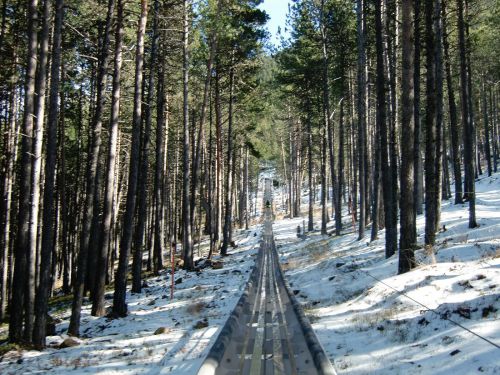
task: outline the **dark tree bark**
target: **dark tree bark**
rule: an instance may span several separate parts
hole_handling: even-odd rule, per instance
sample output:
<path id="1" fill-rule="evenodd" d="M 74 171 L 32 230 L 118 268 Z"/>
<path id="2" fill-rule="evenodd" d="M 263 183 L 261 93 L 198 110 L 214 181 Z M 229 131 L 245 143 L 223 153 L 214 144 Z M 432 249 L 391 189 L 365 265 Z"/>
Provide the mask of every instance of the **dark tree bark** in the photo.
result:
<path id="1" fill-rule="evenodd" d="M 62 225 L 61 234 L 61 257 L 62 277 L 63 281 L 62 290 L 65 295 L 71 293 L 70 276 L 72 266 L 71 261 L 71 243 L 70 227 L 72 219 L 69 212 L 70 201 L 71 193 L 67 186 L 67 169 L 65 141 L 66 136 L 65 127 L 65 113 L 66 93 L 61 89 L 59 95 L 60 97 L 59 124 L 58 128 L 59 132 L 59 165 L 57 169 L 58 174 L 56 178 L 56 182 L 59 192 L 59 204 L 61 208 Z M 61 63 L 61 81 L 65 81 L 67 78 L 64 64 Z M 79 192 L 76 188 L 73 194 Z"/>
<path id="2" fill-rule="evenodd" d="M 448 145 L 448 139 L 450 138 L 447 131 L 445 123 L 443 122 L 442 150 L 442 179 L 441 200 L 449 200 L 451 197 L 450 172 L 449 169 L 449 162 L 451 158 L 449 158 Z"/>
<path id="3" fill-rule="evenodd" d="M 165 132 L 169 129 L 165 129 L 166 122 L 165 73 L 163 61 L 165 61 L 165 47 L 163 37 L 161 36 L 159 44 L 159 54 L 160 62 L 157 67 L 157 109 L 156 132 L 156 158 L 154 188 L 155 216 L 154 221 L 154 239 L 153 262 L 153 268 L 156 275 L 158 271 L 163 268 L 163 258 L 162 253 L 165 246 L 165 221 L 164 216 L 165 204 L 164 200 L 165 180 L 164 173 L 165 175 Z M 155 12 L 157 12 L 157 5 L 160 0 L 155 0 Z"/>
<path id="4" fill-rule="evenodd" d="M 123 40 L 123 5 L 121 0 L 117 0 L 117 6 L 115 40 L 115 51 L 111 111 L 108 147 L 108 155 L 107 162 L 104 201 L 100 240 L 97 263 L 97 270 L 94 291 L 92 310 L 92 315 L 97 316 L 103 316 L 106 312 L 105 310 L 104 297 L 108 264 L 109 251 L 111 243 L 111 232 L 114 203 L 115 187 L 116 161 L 118 140 L 120 105 L 121 85 L 122 48 Z"/>
<path id="5" fill-rule="evenodd" d="M 130 155 L 129 176 L 125 215 L 124 215 L 118 267 L 115 277 L 115 290 L 113 300 L 113 312 L 116 316 L 123 317 L 127 315 L 126 293 L 128 265 L 132 242 L 134 216 L 136 207 L 138 178 L 139 173 L 141 128 L 142 116 L 142 96 L 143 76 L 144 54 L 144 38 L 146 27 L 148 8 L 148 0 L 141 0 L 141 14 L 138 22 L 135 73 L 134 105 L 132 139 L 132 143 Z"/>
<path id="6" fill-rule="evenodd" d="M 103 39 L 98 68 L 96 93 L 97 97 L 93 115 L 90 153 L 86 173 L 86 185 L 82 229 L 78 259 L 76 279 L 74 285 L 74 292 L 71 317 L 69 326 L 68 333 L 75 336 L 79 335 L 81 309 L 83 299 L 87 269 L 90 239 L 92 227 L 96 194 L 96 183 L 101 142 L 102 120 L 102 115 L 104 104 L 104 92 L 106 87 L 109 56 L 108 50 L 112 31 L 112 25 L 115 2 L 114 0 L 109 0 Z"/>
<path id="7" fill-rule="evenodd" d="M 469 97 L 471 94 L 469 90 L 468 79 L 468 74 L 466 54 L 465 22 L 464 9 L 464 0 L 457 0 L 458 26 L 458 38 L 460 69 L 461 99 L 462 116 L 464 144 L 465 190 L 464 192 L 469 202 L 469 228 L 473 228 L 477 227 L 475 207 L 474 154 L 474 127 L 471 116 L 469 105 Z"/>
<path id="8" fill-rule="evenodd" d="M 310 109 L 308 107 L 307 112 L 307 120 L 308 152 L 308 178 L 309 192 L 308 215 L 308 231 L 313 231 L 314 227 L 313 215 L 314 203 L 313 177 L 313 164 L 312 151 L 313 143 L 311 117 L 310 113 Z"/>
<path id="9" fill-rule="evenodd" d="M 366 174 L 366 100 L 365 94 L 366 88 L 366 75 L 365 71 L 366 61 L 365 38 L 363 4 L 363 0 L 357 0 L 356 6 L 357 20 L 358 59 L 358 89 L 357 102 L 358 124 L 358 137 L 359 189 L 360 196 L 359 203 L 360 208 L 359 215 L 359 234 L 358 238 L 362 239 L 364 236 L 366 221 L 365 215 L 366 211 L 366 186 L 367 188 Z"/>
<path id="10" fill-rule="evenodd" d="M 33 329 L 35 316 L 34 317 L 35 294 L 37 280 L 38 264 L 40 260 L 39 248 L 40 200 L 41 190 L 42 150 L 44 134 L 45 110 L 45 104 L 47 81 L 47 69 L 49 50 L 49 40 L 51 11 L 50 0 L 45 0 L 43 8 L 41 37 L 39 43 L 39 54 L 36 80 L 35 113 L 34 131 L 33 134 L 32 167 L 31 186 L 30 235 L 28 259 L 28 284 L 25 298 L 26 298 L 25 324 L 24 339 L 28 342 L 32 342 Z"/>
<path id="11" fill-rule="evenodd" d="M 443 88 L 444 84 L 443 73 L 443 62 L 442 41 L 443 37 L 442 33 L 441 0 L 434 1 L 434 14 L 433 18 L 434 22 L 435 42 L 434 50 L 435 60 L 436 98 L 436 158 L 434 167 L 438 182 L 437 189 L 435 193 L 436 209 L 435 207 L 436 213 L 434 227 L 438 230 L 440 221 L 441 211 L 441 201 L 443 185 L 442 186 L 443 170 L 443 147 L 444 142 L 443 139 L 444 129 L 443 120 L 444 116 L 443 99 Z"/>
<path id="12" fill-rule="evenodd" d="M 344 175 L 345 171 L 344 170 L 344 96 L 340 101 L 339 126 L 339 145 L 338 168 L 338 177 L 337 177 L 334 185 L 335 189 L 334 193 L 335 205 L 335 222 L 336 234 L 337 236 L 341 235 L 342 225 L 342 201 L 343 197 Z M 341 91 L 344 95 L 344 84 L 342 81 L 342 86 Z"/>
<path id="13" fill-rule="evenodd" d="M 460 148 L 459 132 L 458 117 L 452 78 L 451 61 L 449 51 L 449 46 L 447 29 L 446 6 L 446 1 L 442 0 L 442 9 L 443 45 L 444 56 L 448 97 L 451 143 L 451 156 L 452 160 L 455 190 L 454 203 L 459 204 L 463 203 L 462 194 L 463 196 L 460 154 L 459 146 Z"/>
<path id="14" fill-rule="evenodd" d="M 220 96 L 220 67 L 218 63 L 216 67 L 215 86 L 215 98 L 216 130 L 216 170 L 215 175 L 216 193 L 216 208 L 215 216 L 216 216 L 214 228 L 214 237 L 215 247 L 218 251 L 222 235 L 222 216 L 223 172 L 222 127 L 221 99 Z"/>
<path id="15" fill-rule="evenodd" d="M 223 231 L 223 241 L 221 249 L 221 255 L 227 255 L 228 246 L 231 241 L 230 235 L 232 223 L 232 200 L 233 178 L 233 169 L 234 165 L 233 154 L 233 113 L 234 91 L 234 67 L 231 65 L 229 73 L 229 107 L 228 112 L 227 153 L 227 164 L 226 187 L 225 210 L 225 215 Z"/>
<path id="16" fill-rule="evenodd" d="M 216 31 L 212 31 L 212 34 L 209 39 L 209 49 L 210 47 L 209 56 L 207 62 L 207 70 L 204 85 L 203 97 L 200 116 L 197 141 L 195 150 L 193 150 L 194 156 L 192 172 L 191 191 L 190 214 L 191 220 L 194 221 L 196 200 L 196 192 L 198 181 L 198 171 L 200 167 L 202 137 L 206 120 L 206 115 L 209 96 L 210 85 L 211 85 L 213 63 L 217 52 L 217 36 Z M 216 18 L 219 14 L 222 6 L 221 1 L 217 1 L 217 11 Z"/>
<path id="17" fill-rule="evenodd" d="M 380 184 L 381 160 L 380 140 L 381 136 L 380 129 L 380 125 L 377 120 L 376 125 L 374 141 L 374 169 L 372 181 L 372 210 L 371 221 L 372 219 L 371 236 L 370 241 L 378 240 L 379 222 L 379 218 Z"/>
<path id="18" fill-rule="evenodd" d="M 149 160 L 150 137 L 152 120 L 152 112 L 151 107 L 153 102 L 154 88 L 154 67 L 157 62 L 158 35 L 159 9 L 159 3 L 155 0 L 154 7 L 153 30 L 151 49 L 150 52 L 150 64 L 148 84 L 148 93 L 146 99 L 144 113 L 144 128 L 142 134 L 142 145 L 138 183 L 137 222 L 134 237 L 134 253 L 132 279 L 132 292 L 137 293 L 141 293 L 141 276 L 144 247 L 144 237 L 147 213 L 147 191 L 146 186 L 148 182 Z"/>
<path id="19" fill-rule="evenodd" d="M 55 15 L 52 52 L 51 71 L 51 79 L 49 101 L 47 136 L 45 171 L 45 181 L 43 207 L 43 225 L 42 236 L 39 286 L 37 290 L 35 305 L 35 321 L 33 337 L 33 343 L 38 348 L 44 348 L 46 344 L 45 340 L 48 309 L 48 299 L 54 275 L 51 275 L 52 267 L 52 258 L 51 254 L 55 245 L 54 236 L 54 193 L 56 169 L 57 147 L 57 131 L 59 108 L 59 97 L 61 54 L 62 28 L 64 12 L 64 0 L 56 0 L 55 5 Z"/>
<path id="20" fill-rule="evenodd" d="M 438 214 L 438 203 L 439 187 L 441 183 L 440 177 L 436 169 L 436 165 L 438 157 L 437 150 L 439 146 L 438 139 L 437 110 L 437 89 L 436 75 L 437 71 L 435 50 L 437 41 L 434 26 L 434 2 L 431 0 L 425 0 L 426 48 L 426 66 L 427 70 L 426 81 L 426 114 L 425 118 L 426 130 L 425 180 L 425 243 L 428 245 L 434 245 L 437 228 Z"/>
<path id="21" fill-rule="evenodd" d="M 402 104 L 401 167 L 400 176 L 401 180 L 400 215 L 400 228 L 399 261 L 398 272 L 401 274 L 409 271 L 416 266 L 414 252 L 417 240 L 416 231 L 415 178 L 415 137 L 419 136 L 415 133 L 416 123 L 416 119 L 414 114 L 415 108 L 415 99 L 414 81 L 416 77 L 413 70 L 415 66 L 415 57 L 414 30 L 412 26 L 413 17 L 412 13 L 414 9 L 413 0 L 403 0 L 402 5 L 402 87 L 401 100 Z"/>
<path id="22" fill-rule="evenodd" d="M 31 156 L 32 150 L 33 120 L 35 101 L 35 80 L 37 61 L 37 48 L 38 38 L 37 31 L 38 23 L 37 0 L 31 0 L 28 4 L 27 20 L 28 26 L 27 34 L 28 40 L 27 62 L 24 92 L 24 110 L 22 130 L 21 154 L 19 178 L 19 199 L 17 223 L 17 233 L 15 245 L 15 262 L 12 287 L 12 294 L 10 306 L 15 306 L 18 313 L 10 313 L 9 328 L 9 341 L 13 343 L 19 343 L 22 339 L 23 320 L 25 307 L 25 297 L 28 273 L 28 257 L 30 238 L 29 228 L 32 164 Z"/>
<path id="23" fill-rule="evenodd" d="M 492 138 L 493 158 L 493 170 L 496 174 L 497 170 L 499 152 L 498 147 L 499 140 L 497 126 L 497 109 L 496 97 L 493 90 L 490 85 L 489 94 L 490 105 L 491 115 Z"/>
<path id="24" fill-rule="evenodd" d="M 0 209 L 0 226 L 2 224 L 0 244 L 1 253 L 0 258 L 0 321 L 4 320 L 7 312 L 9 293 L 8 287 L 9 283 L 9 276 L 12 272 L 10 264 L 12 243 L 11 226 L 13 211 L 13 192 L 15 176 L 15 161 L 17 160 L 19 129 L 19 125 L 17 121 L 18 110 L 17 79 L 14 78 L 10 85 L 9 109 L 8 118 L 8 131 L 5 132 L 6 139 L 4 144 L 6 145 L 5 162 Z M 12 61 L 17 63 L 17 55 L 14 49 Z"/>
<path id="25" fill-rule="evenodd" d="M 322 148 L 321 155 L 321 205 L 322 209 L 321 232 L 322 236 L 327 234 L 327 226 L 328 218 L 326 198 L 327 194 L 327 178 L 326 174 L 327 152 L 327 135 L 326 137 L 327 130 L 323 124 Z"/>
<path id="26" fill-rule="evenodd" d="M 376 118 L 377 126 L 380 132 L 380 155 L 382 176 L 383 188 L 384 215 L 386 234 L 386 243 L 385 250 L 386 258 L 391 257 L 397 249 L 397 230 L 396 221 L 394 217 L 394 204 L 396 204 L 396 198 L 394 194 L 391 165 L 389 161 L 388 148 L 389 150 L 386 106 L 387 106 L 386 95 L 383 39 L 382 34 L 382 7 L 381 0 L 375 1 L 376 45 L 376 53 L 377 57 L 376 72 L 377 114 Z"/>
<path id="27" fill-rule="evenodd" d="M 414 142 L 414 195 L 415 193 L 414 202 L 417 216 L 423 213 L 423 159 L 421 142 L 422 136 L 422 131 L 420 110 L 421 84 L 420 86 L 421 66 L 421 0 L 415 0 L 413 5 L 414 9 L 414 65 L 413 74 L 414 100 L 413 98 L 414 108 L 413 112 L 415 129 Z"/>
<path id="28" fill-rule="evenodd" d="M 183 239 L 182 243 L 183 247 L 184 268 L 188 270 L 192 270 L 194 266 L 193 259 L 192 227 L 191 226 L 189 193 L 190 183 L 190 169 L 189 152 L 190 148 L 189 141 L 189 57 L 189 9 L 190 5 L 189 0 L 184 0 L 184 13 L 183 52 L 183 176 L 182 199 L 182 223 Z"/>
<path id="29" fill-rule="evenodd" d="M 485 138 L 484 145 L 485 153 L 485 157 L 487 161 L 487 168 L 488 176 L 492 175 L 491 151 L 490 140 L 490 136 L 489 123 L 488 116 L 489 118 L 488 110 L 488 106 L 485 79 L 483 75 L 482 90 L 482 94 L 483 116 L 484 130 Z"/>

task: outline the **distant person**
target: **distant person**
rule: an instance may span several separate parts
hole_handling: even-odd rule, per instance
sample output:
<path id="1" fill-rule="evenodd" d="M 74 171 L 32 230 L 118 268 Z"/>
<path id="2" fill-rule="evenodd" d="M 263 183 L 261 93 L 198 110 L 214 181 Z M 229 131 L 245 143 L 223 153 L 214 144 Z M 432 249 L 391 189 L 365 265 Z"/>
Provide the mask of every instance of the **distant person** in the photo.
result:
<path id="1" fill-rule="evenodd" d="M 266 202 L 266 208 L 270 208 L 271 206 L 270 202 L 269 201 L 268 199 Z"/>

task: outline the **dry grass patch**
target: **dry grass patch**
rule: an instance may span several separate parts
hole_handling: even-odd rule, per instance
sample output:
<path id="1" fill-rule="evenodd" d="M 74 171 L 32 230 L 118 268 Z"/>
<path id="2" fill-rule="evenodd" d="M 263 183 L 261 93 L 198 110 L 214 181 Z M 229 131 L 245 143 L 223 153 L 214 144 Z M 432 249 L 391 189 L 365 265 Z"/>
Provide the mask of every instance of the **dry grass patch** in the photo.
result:
<path id="1" fill-rule="evenodd" d="M 191 315 L 198 315 L 205 309 L 206 305 L 206 303 L 202 302 L 195 302 L 187 307 L 187 312 Z"/>
<path id="2" fill-rule="evenodd" d="M 285 271 L 289 270 L 293 270 L 300 267 L 303 263 L 303 260 L 296 258 L 292 258 L 294 259 L 289 259 L 284 263 L 281 265 L 283 270 Z"/>
<path id="3" fill-rule="evenodd" d="M 385 308 L 373 313 L 368 313 L 358 314 L 354 313 L 354 315 L 351 319 L 351 322 L 361 330 L 374 327 L 385 321 L 393 319 L 401 311 L 395 305 L 390 308 Z"/>

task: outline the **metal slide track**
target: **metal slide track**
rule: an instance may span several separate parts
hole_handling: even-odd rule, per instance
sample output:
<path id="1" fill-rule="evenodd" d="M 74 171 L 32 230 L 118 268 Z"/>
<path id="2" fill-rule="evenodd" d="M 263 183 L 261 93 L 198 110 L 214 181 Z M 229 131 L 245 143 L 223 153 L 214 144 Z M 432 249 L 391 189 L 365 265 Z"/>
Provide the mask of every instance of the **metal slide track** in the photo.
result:
<path id="1" fill-rule="evenodd" d="M 264 233 L 256 263 L 245 291 L 204 362 L 198 374 L 202 375 L 213 374 L 261 374 L 265 375 L 280 374 L 336 374 L 325 354 L 299 304 L 286 284 L 278 260 L 272 228 L 272 211 L 270 207 L 264 209 Z M 270 199 L 270 184 L 266 184 L 265 201 Z"/>

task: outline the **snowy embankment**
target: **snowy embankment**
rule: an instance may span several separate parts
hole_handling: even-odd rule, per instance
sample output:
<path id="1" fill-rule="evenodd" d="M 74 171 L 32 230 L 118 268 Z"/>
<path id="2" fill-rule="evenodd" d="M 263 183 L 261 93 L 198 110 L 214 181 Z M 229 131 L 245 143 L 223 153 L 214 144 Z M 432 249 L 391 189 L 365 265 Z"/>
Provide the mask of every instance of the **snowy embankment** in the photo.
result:
<path id="1" fill-rule="evenodd" d="M 296 228 L 304 219 L 283 220 L 274 225 L 281 261 L 292 288 L 303 305 L 321 342 L 338 372 L 348 374 L 443 374 L 500 373 L 500 260 L 500 173 L 490 178 L 484 177 L 477 184 L 477 216 L 479 228 L 468 230 L 468 206 L 444 202 L 441 223 L 447 229 L 438 234 L 434 257 L 422 249 L 416 252 L 419 266 L 411 272 L 397 276 L 398 255 L 385 260 L 384 247 L 384 231 L 380 231 L 378 240 L 368 244 L 369 235 L 362 241 L 358 241 L 351 224 L 345 224 L 348 234 L 337 238 L 310 234 L 306 240 L 297 240 Z M 423 244 L 424 216 L 418 216 L 418 244 Z"/>
<path id="2" fill-rule="evenodd" d="M 170 273 L 164 272 L 159 276 L 146 280 L 142 293 L 127 295 L 129 315 L 122 319 L 95 318 L 90 315 L 90 305 L 85 303 L 82 313 L 81 338 L 78 346 L 60 349 L 60 344 L 65 340 L 70 314 L 69 306 L 52 315 L 61 321 L 56 328 L 58 336 L 48 337 L 49 348 L 44 351 L 12 351 L 6 354 L 0 362 L 0 374 L 42 373 L 59 374 L 156 374 L 170 373 L 181 374 L 195 374 L 226 320 L 239 299 L 249 277 L 259 245 L 260 228 L 234 234 L 238 248 L 230 250 L 231 256 L 223 258 L 223 269 L 206 268 L 197 273 L 181 271 L 175 273 L 176 281 L 174 299 L 170 301 Z M 105 296 L 111 305 L 112 292 Z"/>

